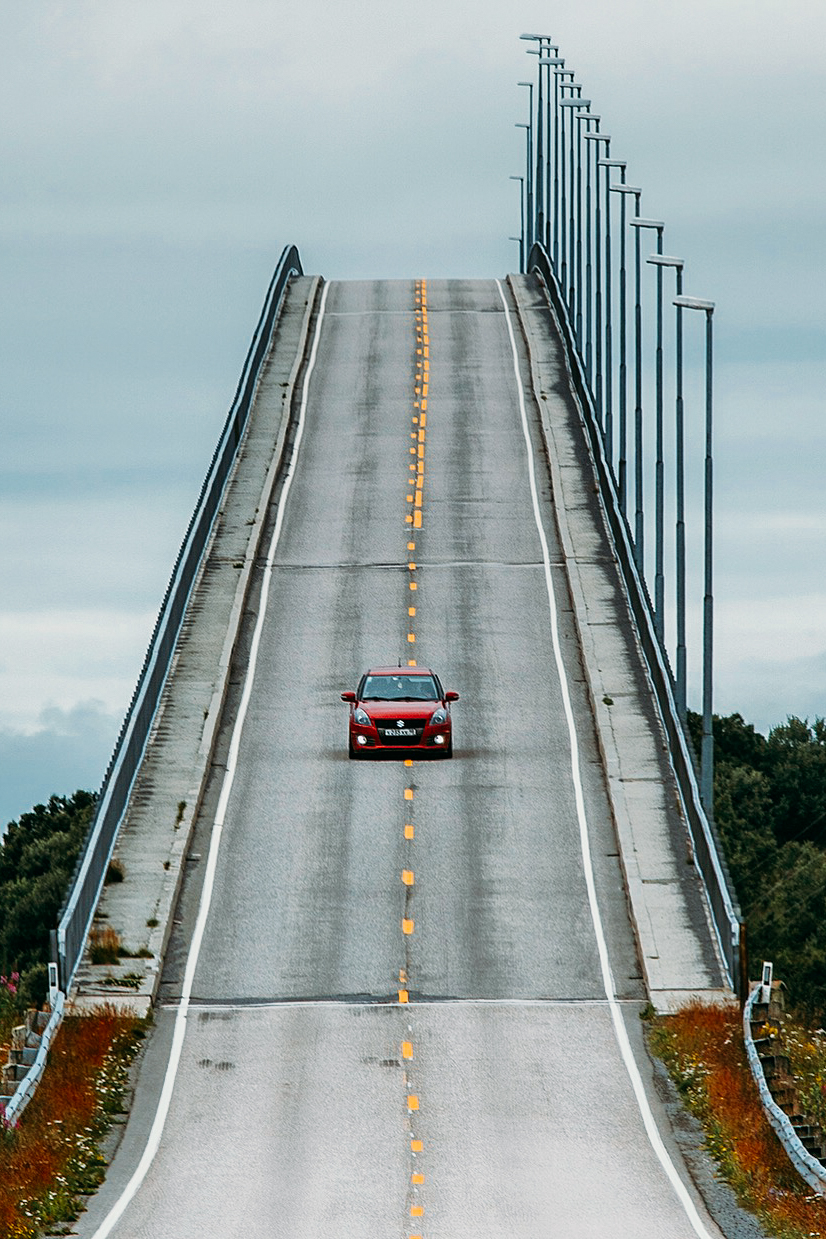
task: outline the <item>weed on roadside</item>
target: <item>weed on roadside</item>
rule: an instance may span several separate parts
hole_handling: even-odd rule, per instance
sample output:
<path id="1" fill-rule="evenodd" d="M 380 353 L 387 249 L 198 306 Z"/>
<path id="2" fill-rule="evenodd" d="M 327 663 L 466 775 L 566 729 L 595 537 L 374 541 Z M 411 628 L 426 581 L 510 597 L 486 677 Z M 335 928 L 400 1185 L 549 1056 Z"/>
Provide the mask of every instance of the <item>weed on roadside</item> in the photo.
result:
<path id="1" fill-rule="evenodd" d="M 95 926 L 91 929 L 89 950 L 91 963 L 95 965 L 115 964 L 119 962 L 122 945 L 119 934 L 110 926 Z"/>
<path id="2" fill-rule="evenodd" d="M 826 1130 L 826 1031 L 822 1027 L 812 1032 L 801 1023 L 787 1015 L 783 1018 L 782 1037 L 784 1048 L 789 1056 L 791 1072 L 797 1084 L 801 1108 L 809 1120 Z"/>
<path id="3" fill-rule="evenodd" d="M 34 1239 L 76 1219 L 81 1208 L 81 1197 L 94 1191 L 104 1176 L 105 1162 L 100 1150 L 101 1139 L 125 1103 L 129 1066 L 146 1031 L 145 1021 L 120 1015 L 109 1008 L 102 1008 L 93 1015 L 65 1018 L 49 1054 L 49 1063 L 38 1090 L 15 1128 L 5 1127 L 0 1140 L 0 1235 L 16 1239 Z"/>
<path id="4" fill-rule="evenodd" d="M 736 1007 L 714 1007 L 697 1004 L 686 1007 L 675 1016 L 659 1017 L 651 1024 L 650 1042 L 653 1052 L 664 1061 L 689 1111 L 699 1119 L 705 1132 L 706 1146 L 743 1207 L 756 1214 L 769 1233 L 783 1239 L 809 1239 L 813 1236 L 826 1236 L 826 1199 L 814 1194 L 803 1179 L 799 1177 L 765 1117 L 745 1054 L 740 1010 Z"/>

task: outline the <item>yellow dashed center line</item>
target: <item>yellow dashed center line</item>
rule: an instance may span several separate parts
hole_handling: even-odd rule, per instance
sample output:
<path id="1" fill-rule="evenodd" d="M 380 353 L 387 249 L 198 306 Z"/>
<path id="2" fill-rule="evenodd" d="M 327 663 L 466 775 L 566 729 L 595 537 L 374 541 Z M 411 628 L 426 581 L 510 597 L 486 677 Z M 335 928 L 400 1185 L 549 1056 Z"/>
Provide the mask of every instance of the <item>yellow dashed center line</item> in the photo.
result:
<path id="1" fill-rule="evenodd" d="M 408 475 L 405 481 L 405 492 L 408 509 L 405 515 L 405 525 L 417 531 L 423 527 L 430 356 L 426 281 L 420 280 L 415 285 L 415 372 L 411 419 Z M 401 1056 L 404 1063 L 404 1088 L 411 1161 L 407 1194 L 408 1218 L 423 1219 L 425 1208 L 420 1193 L 425 1183 L 425 1174 L 417 1165 L 418 1156 L 424 1152 L 424 1142 L 414 1128 L 423 1109 L 415 1075 L 410 1076 L 414 1057 L 413 1022 L 407 1024 L 407 1038 L 401 1042 Z M 417 930 L 412 910 L 416 883 L 412 851 L 416 836 L 414 821 L 406 820 L 403 826 L 403 835 L 407 848 L 405 866 L 400 872 L 404 893 L 404 907 L 401 918 L 405 962 L 409 957 L 409 940 Z M 414 593 L 418 590 L 416 558 L 417 543 L 408 527 L 406 547 L 409 557 L 407 563 L 409 591 Z M 408 1007 L 408 1019 L 412 1020 L 408 970 L 405 966 L 399 970 L 397 994 L 399 1005 Z M 411 647 L 418 641 L 415 628 L 419 607 L 411 603 L 407 608 L 406 642 Z M 409 819 L 413 812 L 415 785 L 404 787 L 405 817 Z M 403 1230 L 409 1239 L 424 1239 L 418 1230 L 414 1234 L 408 1223 Z M 408 666 L 416 666 L 416 659 L 408 659 Z M 405 766 L 413 766 L 413 759 L 405 759 Z"/>

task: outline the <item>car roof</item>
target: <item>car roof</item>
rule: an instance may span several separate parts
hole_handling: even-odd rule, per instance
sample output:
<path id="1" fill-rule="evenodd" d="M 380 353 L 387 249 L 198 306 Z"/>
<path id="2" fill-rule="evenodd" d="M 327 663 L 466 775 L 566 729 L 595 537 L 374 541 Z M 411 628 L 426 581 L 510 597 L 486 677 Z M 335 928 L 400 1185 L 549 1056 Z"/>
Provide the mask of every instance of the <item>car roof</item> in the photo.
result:
<path id="1" fill-rule="evenodd" d="M 434 674 L 430 668 L 419 666 L 387 666 L 371 667 L 366 671 L 365 675 L 432 675 Z"/>

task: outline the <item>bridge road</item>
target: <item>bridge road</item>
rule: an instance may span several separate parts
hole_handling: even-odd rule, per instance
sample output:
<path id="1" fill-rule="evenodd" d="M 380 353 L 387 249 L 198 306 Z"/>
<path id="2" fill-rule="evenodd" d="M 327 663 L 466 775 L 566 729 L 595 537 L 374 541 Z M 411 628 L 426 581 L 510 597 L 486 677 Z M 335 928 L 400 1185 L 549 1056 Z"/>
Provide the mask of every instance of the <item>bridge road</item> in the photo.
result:
<path id="1" fill-rule="evenodd" d="M 508 326 L 496 282 L 334 283 L 328 287 L 300 451 L 269 585 L 267 611 L 171 1105 L 154 1162 L 111 1233 L 120 1237 L 283 1236 L 287 1239 L 389 1235 L 484 1239 L 605 1234 L 678 1238 L 696 1234 L 651 1148 L 617 1044 L 605 995 L 586 889 L 561 688 L 554 661 L 541 548 L 534 519 Z M 527 403 L 541 509 L 559 612 L 560 637 L 578 733 L 596 887 L 622 1012 L 644 1078 L 650 1078 L 639 1033 L 643 992 L 555 535 L 552 505 L 533 409 Z M 346 753 L 346 708 L 338 699 L 368 664 L 400 658 L 432 666 L 462 697 L 454 708 L 455 760 L 350 762 Z M 77 1233 L 94 1235 L 129 1174 L 128 1153 L 151 1118 L 139 1101 L 122 1151 Z M 176 1011 L 172 1000 L 158 1012 L 155 1046 L 168 1044 Z"/>

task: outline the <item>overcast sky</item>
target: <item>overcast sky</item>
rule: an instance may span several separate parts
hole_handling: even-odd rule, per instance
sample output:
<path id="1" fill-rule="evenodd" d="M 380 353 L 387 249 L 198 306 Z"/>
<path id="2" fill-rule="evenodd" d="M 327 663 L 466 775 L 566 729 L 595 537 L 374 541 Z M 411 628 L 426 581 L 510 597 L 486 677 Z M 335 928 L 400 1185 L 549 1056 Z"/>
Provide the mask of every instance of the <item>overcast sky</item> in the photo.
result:
<path id="1" fill-rule="evenodd" d="M 326 1 L 125 0 L 5 1 L 0 6 L 0 167 L 0 402 L 4 440 L 0 476 L 0 824 L 53 793 L 98 786 L 136 679 L 168 576 L 233 392 L 274 263 L 286 242 L 298 244 L 305 269 L 331 278 L 497 276 L 517 267 L 518 191 L 508 177 L 523 170 L 526 93 L 515 84 L 536 68 L 517 35 L 527 29 L 552 34 L 612 136 L 612 155 L 628 159 L 628 181 L 644 187 L 643 212 L 666 220 L 665 250 L 686 258 L 686 291 L 716 301 L 716 708 L 740 713 L 764 730 L 788 716 L 826 714 L 826 416 L 826 245 L 823 240 L 826 7 L 811 0 L 624 0 L 573 0 L 556 4 L 422 0 L 413 7 L 366 0 L 335 6 Z"/>

